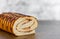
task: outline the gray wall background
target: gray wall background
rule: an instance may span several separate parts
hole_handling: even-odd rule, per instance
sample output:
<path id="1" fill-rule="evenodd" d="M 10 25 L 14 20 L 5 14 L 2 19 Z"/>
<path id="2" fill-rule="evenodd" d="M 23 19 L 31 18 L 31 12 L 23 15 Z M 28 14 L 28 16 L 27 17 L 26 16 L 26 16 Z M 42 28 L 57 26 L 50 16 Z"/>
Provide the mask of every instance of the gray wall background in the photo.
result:
<path id="1" fill-rule="evenodd" d="M 60 0 L 0 0 L 0 12 L 11 12 L 9 11 L 14 12 L 18 12 L 29 15 L 36 17 L 38 20 L 60 20 Z"/>

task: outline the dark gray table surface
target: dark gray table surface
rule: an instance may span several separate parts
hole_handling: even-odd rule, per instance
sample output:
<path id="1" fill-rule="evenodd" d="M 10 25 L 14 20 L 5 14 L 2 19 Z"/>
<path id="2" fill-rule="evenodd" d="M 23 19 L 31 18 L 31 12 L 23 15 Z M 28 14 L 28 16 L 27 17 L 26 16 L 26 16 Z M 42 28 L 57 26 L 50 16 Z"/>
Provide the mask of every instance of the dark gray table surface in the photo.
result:
<path id="1" fill-rule="evenodd" d="M 60 39 L 60 21 L 39 21 L 39 25 L 37 29 L 36 28 L 36 33 L 35 34 L 23 36 L 17 37 L 11 34 L 4 31 L 0 30 L 0 39 Z"/>

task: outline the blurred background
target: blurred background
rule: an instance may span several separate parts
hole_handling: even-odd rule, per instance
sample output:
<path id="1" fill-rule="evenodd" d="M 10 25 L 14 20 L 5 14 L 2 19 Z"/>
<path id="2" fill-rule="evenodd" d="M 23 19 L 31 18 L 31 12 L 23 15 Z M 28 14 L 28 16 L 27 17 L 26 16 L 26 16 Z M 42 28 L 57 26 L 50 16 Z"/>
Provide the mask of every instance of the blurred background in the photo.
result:
<path id="1" fill-rule="evenodd" d="M 39 20 L 60 20 L 60 0 L 0 0 L 0 12 L 18 12 L 24 14 L 30 15 L 35 17 Z"/>

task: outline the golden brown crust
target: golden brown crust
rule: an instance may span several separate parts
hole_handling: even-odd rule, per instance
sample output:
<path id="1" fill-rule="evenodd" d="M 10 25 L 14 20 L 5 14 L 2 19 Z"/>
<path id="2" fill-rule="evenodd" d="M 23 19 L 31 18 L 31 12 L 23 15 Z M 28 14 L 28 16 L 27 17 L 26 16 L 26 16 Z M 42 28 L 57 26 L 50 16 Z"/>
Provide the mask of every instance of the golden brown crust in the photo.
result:
<path id="1" fill-rule="evenodd" d="M 12 32 L 12 28 L 14 23 L 18 18 L 23 17 L 32 17 L 30 16 L 18 13 L 12 12 L 2 12 L 4 13 L 0 14 L 0 21 L 3 21 L 1 22 L 0 23 L 1 27 L 0 25 L 1 30 L 3 27 L 3 30 L 10 32 Z M 28 20 L 28 19 L 27 18 L 27 20 Z M 30 19 L 29 20 L 30 22 Z"/>

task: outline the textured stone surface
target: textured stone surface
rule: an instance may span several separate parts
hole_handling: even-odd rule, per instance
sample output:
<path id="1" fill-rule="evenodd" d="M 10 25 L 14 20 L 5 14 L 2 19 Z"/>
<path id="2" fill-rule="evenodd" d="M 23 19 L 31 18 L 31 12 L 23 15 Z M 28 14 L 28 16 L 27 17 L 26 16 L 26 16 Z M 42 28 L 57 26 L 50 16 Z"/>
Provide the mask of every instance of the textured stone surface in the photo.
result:
<path id="1" fill-rule="evenodd" d="M 11 11 L 16 12 L 21 12 L 21 13 L 30 15 L 34 16 L 39 19 L 42 20 L 60 20 L 60 0 L 0 0 L 0 12 L 9 12 L 9 11 L 13 12 Z"/>

